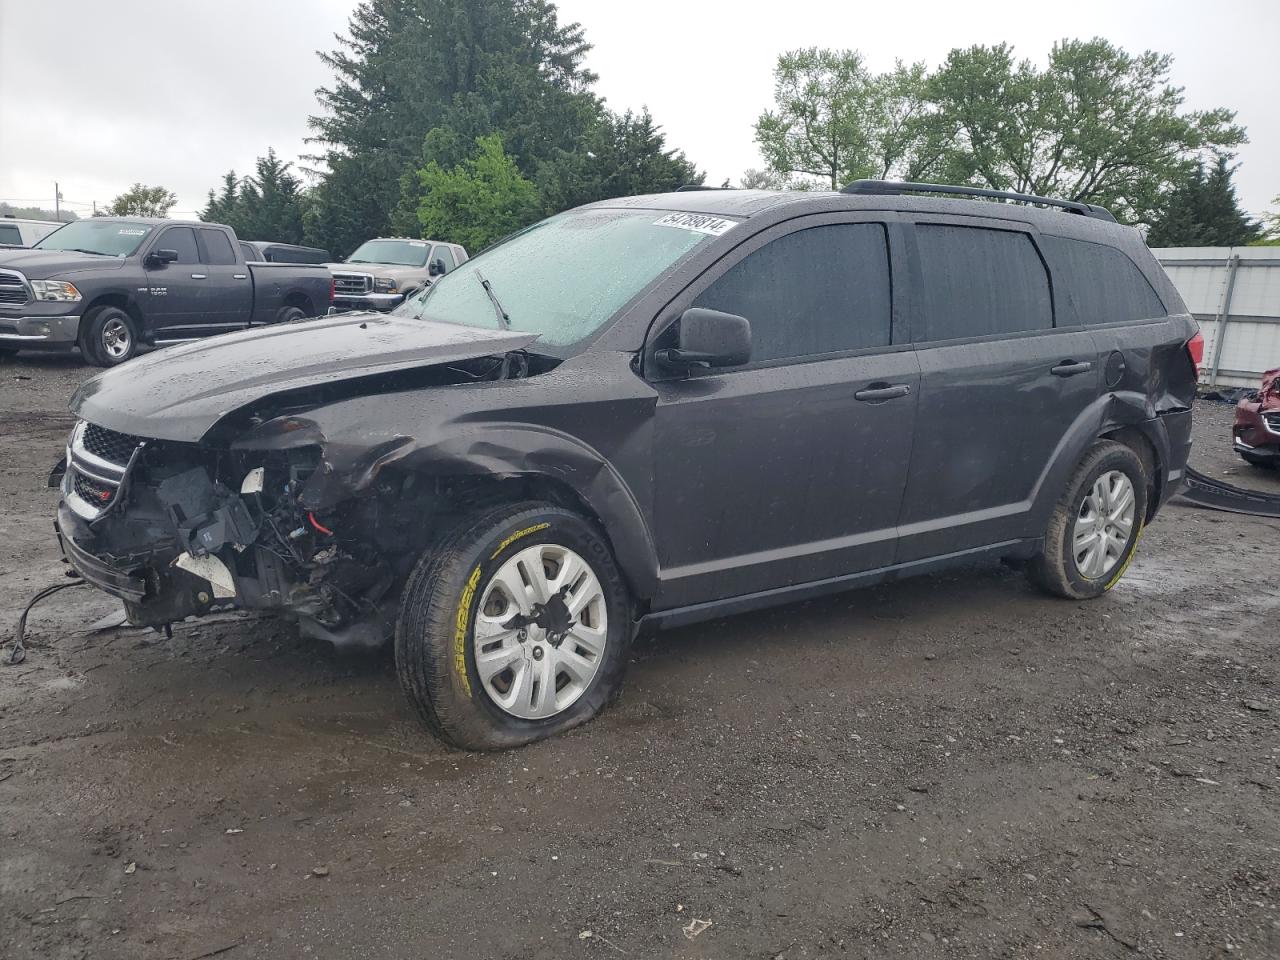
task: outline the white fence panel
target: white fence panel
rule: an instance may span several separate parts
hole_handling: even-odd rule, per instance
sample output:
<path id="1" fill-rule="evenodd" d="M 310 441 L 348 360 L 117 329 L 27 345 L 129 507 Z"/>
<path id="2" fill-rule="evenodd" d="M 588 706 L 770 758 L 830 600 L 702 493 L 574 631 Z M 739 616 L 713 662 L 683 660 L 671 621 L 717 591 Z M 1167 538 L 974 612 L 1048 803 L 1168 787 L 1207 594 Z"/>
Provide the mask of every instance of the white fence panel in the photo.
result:
<path id="1" fill-rule="evenodd" d="M 1265 370 L 1280 367 L 1280 247 L 1156 248 L 1152 250 L 1200 325 L 1207 346 L 1201 382 L 1211 386 L 1256 386 Z"/>

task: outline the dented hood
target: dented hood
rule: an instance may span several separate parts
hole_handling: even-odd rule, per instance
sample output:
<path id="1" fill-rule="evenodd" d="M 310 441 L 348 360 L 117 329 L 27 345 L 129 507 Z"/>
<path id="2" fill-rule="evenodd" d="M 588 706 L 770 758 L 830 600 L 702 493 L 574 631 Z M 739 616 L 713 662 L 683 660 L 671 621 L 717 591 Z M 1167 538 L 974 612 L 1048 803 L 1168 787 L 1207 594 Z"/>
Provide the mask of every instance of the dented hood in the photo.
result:
<path id="1" fill-rule="evenodd" d="M 379 313 L 337 314 L 300 322 L 254 328 L 149 353 L 105 372 L 83 384 L 72 398 L 71 409 L 77 416 L 111 429 L 148 438 L 196 442 L 222 417 L 250 403 L 284 391 L 480 357 L 520 349 L 536 339 L 536 335 L 496 329 L 490 330 Z"/>

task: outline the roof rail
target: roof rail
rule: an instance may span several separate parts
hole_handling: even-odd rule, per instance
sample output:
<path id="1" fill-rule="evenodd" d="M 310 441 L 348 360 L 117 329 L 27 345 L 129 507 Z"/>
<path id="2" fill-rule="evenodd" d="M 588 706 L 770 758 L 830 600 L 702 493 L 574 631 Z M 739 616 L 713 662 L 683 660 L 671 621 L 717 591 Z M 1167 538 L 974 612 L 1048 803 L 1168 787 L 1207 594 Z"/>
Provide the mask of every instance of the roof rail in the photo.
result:
<path id="1" fill-rule="evenodd" d="M 1070 212 L 1116 223 L 1113 214 L 1101 206 L 1079 202 L 984 188 L 954 185 L 891 181 L 872 179 L 859 179 L 845 186 L 840 192 L 853 195 L 900 195 L 904 193 L 927 193 L 989 198 L 1058 207 Z"/>
<path id="2" fill-rule="evenodd" d="M 737 188 L 729 186 L 713 186 L 698 184 L 684 184 L 676 188 L 675 192 L 711 191 L 730 190 L 736 190 Z"/>

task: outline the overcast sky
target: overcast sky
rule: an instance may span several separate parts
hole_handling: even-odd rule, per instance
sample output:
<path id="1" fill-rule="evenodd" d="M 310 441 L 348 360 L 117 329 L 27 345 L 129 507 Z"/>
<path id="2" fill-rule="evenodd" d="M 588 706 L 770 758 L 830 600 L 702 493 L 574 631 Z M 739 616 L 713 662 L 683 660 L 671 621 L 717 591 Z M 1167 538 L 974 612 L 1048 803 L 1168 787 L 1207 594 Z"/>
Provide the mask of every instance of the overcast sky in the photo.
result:
<path id="1" fill-rule="evenodd" d="M 180 197 L 174 215 L 191 214 L 227 169 L 245 173 L 269 145 L 290 160 L 305 152 L 306 117 L 317 109 L 313 90 L 331 80 L 315 51 L 333 48 L 333 33 L 343 31 L 355 0 L 50 0 L 0 0 L 0 199 L 52 206 L 55 179 L 73 209 L 86 214 L 93 200 L 104 204 L 135 181 L 168 186 Z M 581 21 L 594 48 L 589 63 L 600 77 L 597 89 L 615 111 L 648 105 L 668 135 L 716 184 L 761 163 L 752 139 L 752 123 L 771 100 L 771 70 L 779 51 L 809 45 L 860 48 L 875 69 L 888 69 L 895 58 L 937 65 L 951 47 L 1005 41 L 1040 64 L 1057 38 L 1102 35 L 1131 51 L 1153 49 L 1175 55 L 1173 82 L 1185 87 L 1190 108 L 1232 107 L 1252 140 L 1239 153 L 1238 187 L 1244 207 L 1259 214 L 1280 191 L 1280 111 L 1275 98 L 1280 12 L 1278 0 L 1221 0 L 1217 2 L 971 2 L 966 3 L 754 2 L 561 0 L 562 19 Z"/>

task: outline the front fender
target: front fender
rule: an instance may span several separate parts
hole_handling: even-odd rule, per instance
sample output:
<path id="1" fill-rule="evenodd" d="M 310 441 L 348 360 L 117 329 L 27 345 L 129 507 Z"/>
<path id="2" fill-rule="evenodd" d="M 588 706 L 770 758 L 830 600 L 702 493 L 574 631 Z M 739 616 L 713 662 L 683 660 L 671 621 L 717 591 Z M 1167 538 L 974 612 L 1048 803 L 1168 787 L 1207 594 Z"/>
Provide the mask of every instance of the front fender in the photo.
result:
<path id="1" fill-rule="evenodd" d="M 611 541 L 618 564 L 639 597 L 653 596 L 658 580 L 658 559 L 653 537 L 635 495 L 612 462 L 580 439 L 549 427 L 519 423 L 459 423 L 447 431 L 429 430 L 419 437 L 397 436 L 359 447 L 325 441 L 321 430 L 304 428 L 297 431 L 295 442 L 317 442 L 324 448 L 324 462 L 303 489 L 299 502 L 308 509 L 322 510 L 369 489 L 383 471 L 389 468 L 435 476 L 483 476 L 505 478 L 544 478 L 568 487 L 597 517 Z"/>

